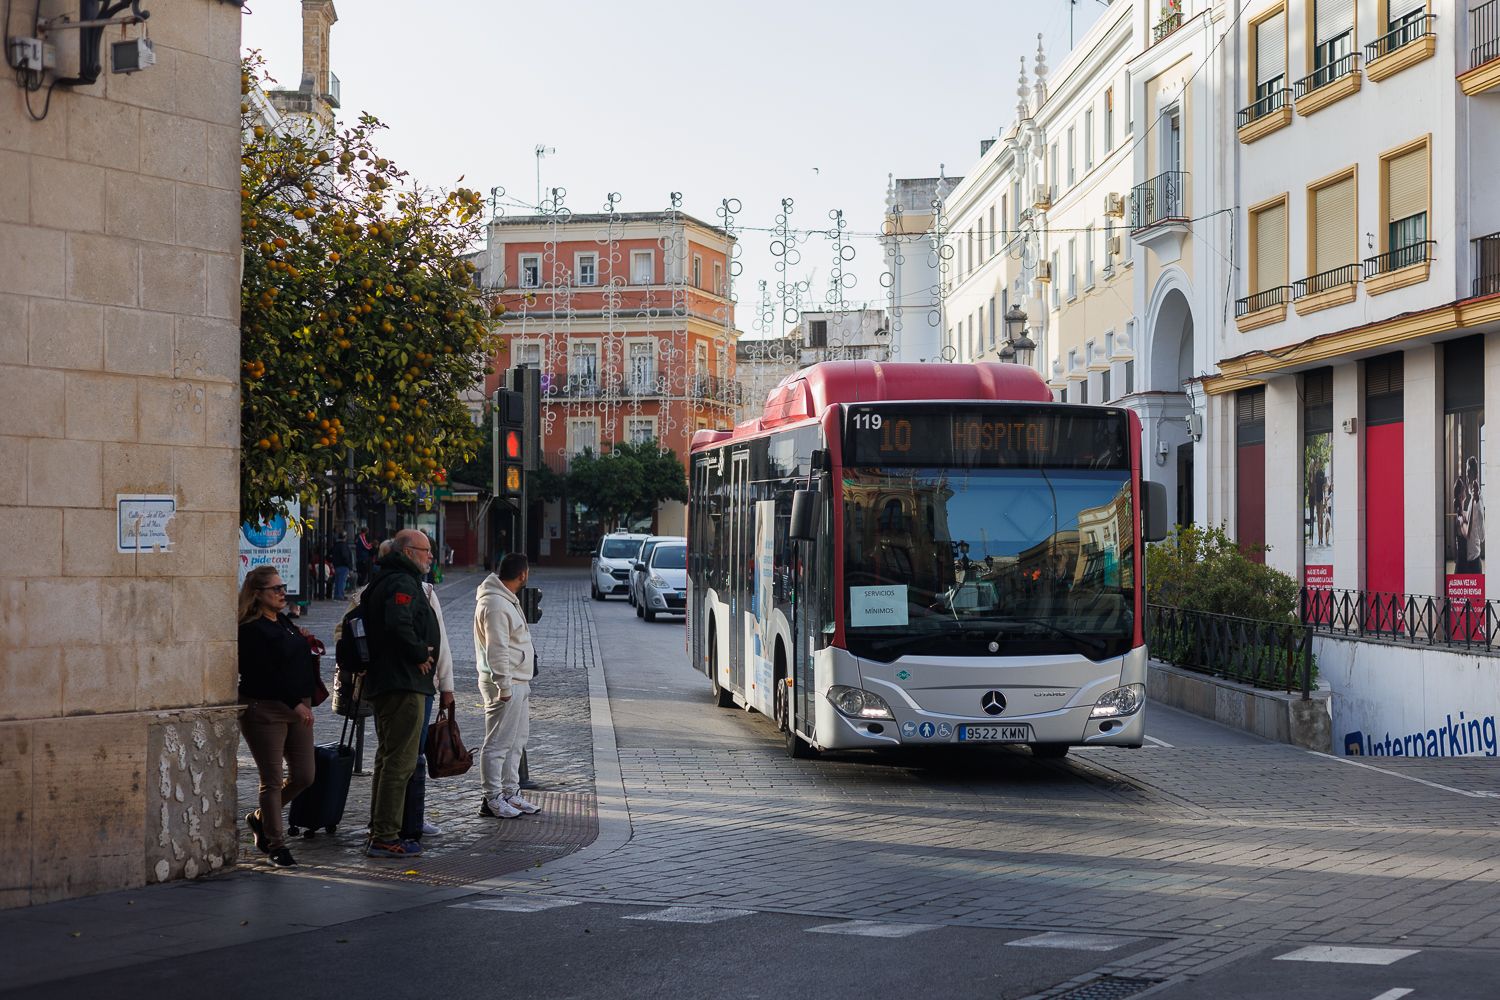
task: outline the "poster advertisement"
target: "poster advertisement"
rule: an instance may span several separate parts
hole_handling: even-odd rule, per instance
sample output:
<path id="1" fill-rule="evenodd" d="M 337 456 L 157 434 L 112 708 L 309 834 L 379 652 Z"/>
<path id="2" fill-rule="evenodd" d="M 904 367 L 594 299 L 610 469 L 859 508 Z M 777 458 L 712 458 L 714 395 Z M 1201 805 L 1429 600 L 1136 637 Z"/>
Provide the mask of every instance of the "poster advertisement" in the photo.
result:
<path id="1" fill-rule="evenodd" d="M 301 575 L 300 533 L 296 530 L 294 522 L 300 520 L 300 505 L 294 501 L 289 503 L 290 521 L 285 517 L 278 516 L 259 524 L 244 522 L 240 529 L 238 583 L 242 584 L 246 575 L 256 567 L 269 564 L 275 566 L 290 594 L 302 594 Z"/>
<path id="2" fill-rule="evenodd" d="M 1303 497 L 1304 586 L 1314 592 L 1330 592 L 1333 585 L 1334 482 L 1332 472 L 1332 435 L 1326 431 L 1306 435 L 1304 444 Z M 1331 610 L 1328 593 L 1309 593 L 1307 616 L 1308 621 L 1327 622 Z"/>
<path id="3" fill-rule="evenodd" d="M 1455 637 L 1480 638 L 1484 633 L 1485 582 L 1485 537 L 1482 480 L 1483 458 L 1483 408 L 1472 408 L 1444 414 L 1445 479 L 1444 504 L 1445 591 L 1453 614 L 1452 630 Z M 1465 608 L 1475 608 L 1473 615 L 1466 614 Z"/>

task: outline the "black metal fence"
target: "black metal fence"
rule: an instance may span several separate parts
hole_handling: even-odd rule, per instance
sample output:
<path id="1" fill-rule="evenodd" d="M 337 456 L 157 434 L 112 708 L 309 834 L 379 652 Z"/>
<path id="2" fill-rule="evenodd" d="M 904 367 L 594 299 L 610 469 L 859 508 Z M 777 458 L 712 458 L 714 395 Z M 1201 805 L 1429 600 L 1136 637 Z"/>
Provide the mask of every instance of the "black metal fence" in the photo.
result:
<path id="1" fill-rule="evenodd" d="M 1312 629 L 1335 635 L 1393 641 L 1426 646 L 1454 647 L 1483 652 L 1494 646 L 1500 617 L 1496 602 L 1474 599 L 1322 588 L 1304 588 L 1301 593 L 1300 612 L 1302 621 Z"/>
<path id="2" fill-rule="evenodd" d="M 1471 51 L 1470 68 L 1472 69 L 1500 57 L 1500 0 L 1492 0 L 1470 11 L 1470 29 Z"/>
<path id="3" fill-rule="evenodd" d="M 1185 191 L 1188 174 L 1183 171 L 1167 171 L 1132 189 L 1131 200 L 1132 208 L 1131 229 L 1136 230 L 1143 229 L 1164 221 L 1185 219 Z"/>
<path id="4" fill-rule="evenodd" d="M 1286 106 L 1291 98 L 1292 90 L 1284 87 L 1271 92 L 1254 103 L 1238 112 L 1237 127 L 1241 128 L 1265 116 Z"/>
<path id="5" fill-rule="evenodd" d="M 1265 689 L 1300 693 L 1305 700 L 1309 697 L 1315 676 L 1315 665 L 1311 642 L 1313 629 L 1304 624 L 1271 622 L 1150 604 L 1147 619 L 1149 648 L 1153 657 L 1181 667 Z"/>
<path id="6" fill-rule="evenodd" d="M 1364 260 L 1364 275 L 1366 279 L 1434 259 L 1431 252 L 1436 245 L 1436 241 L 1424 240 Z"/>
<path id="7" fill-rule="evenodd" d="M 1154 42 L 1160 42 L 1181 27 L 1183 23 L 1183 12 L 1179 9 L 1168 13 L 1158 22 L 1153 27 L 1153 36 Z"/>
<path id="8" fill-rule="evenodd" d="M 1257 311 L 1286 303 L 1290 297 L 1291 286 L 1277 286 L 1240 299 L 1236 300 L 1235 314 L 1237 318 Z"/>

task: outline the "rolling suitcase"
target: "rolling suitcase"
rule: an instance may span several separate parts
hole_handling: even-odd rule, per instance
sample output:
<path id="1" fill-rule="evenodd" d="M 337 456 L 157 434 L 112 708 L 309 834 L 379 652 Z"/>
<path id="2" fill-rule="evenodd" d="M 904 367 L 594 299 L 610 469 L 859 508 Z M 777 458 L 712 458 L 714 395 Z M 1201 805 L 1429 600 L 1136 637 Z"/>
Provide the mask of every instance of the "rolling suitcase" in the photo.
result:
<path id="1" fill-rule="evenodd" d="M 330 834 L 335 833 L 344 813 L 355 765 L 355 749 L 347 742 L 351 719 L 346 717 L 338 743 L 318 745 L 314 748 L 315 776 L 313 784 L 291 802 L 288 820 L 288 835 L 312 837 L 319 828 Z M 351 715 L 358 716 L 358 700 Z"/>

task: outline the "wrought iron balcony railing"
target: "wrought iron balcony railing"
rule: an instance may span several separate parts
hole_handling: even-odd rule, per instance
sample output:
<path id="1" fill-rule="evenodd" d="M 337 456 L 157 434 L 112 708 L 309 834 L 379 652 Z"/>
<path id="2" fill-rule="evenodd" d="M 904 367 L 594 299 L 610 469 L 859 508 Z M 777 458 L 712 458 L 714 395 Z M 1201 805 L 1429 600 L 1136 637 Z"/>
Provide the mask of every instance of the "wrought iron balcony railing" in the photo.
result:
<path id="1" fill-rule="evenodd" d="M 1365 61 L 1366 65 L 1421 38 L 1434 33 L 1435 16 L 1429 13 L 1401 24 L 1381 37 L 1365 46 Z"/>
<path id="2" fill-rule="evenodd" d="M 1167 171 L 1132 189 L 1131 199 L 1131 230 L 1141 230 L 1167 221 L 1185 220 L 1185 191 L 1188 175 L 1185 171 Z"/>
<path id="3" fill-rule="evenodd" d="M 1500 232 L 1472 239 L 1473 255 L 1473 289 L 1472 293 L 1475 297 L 1500 293 Z"/>
<path id="4" fill-rule="evenodd" d="M 1237 127 L 1242 128 L 1286 106 L 1291 99 L 1292 90 L 1284 87 L 1271 92 L 1251 105 L 1239 111 L 1238 116 Z"/>
<path id="5" fill-rule="evenodd" d="M 1500 57 L 1500 0 L 1491 0 L 1470 11 L 1470 34 L 1471 45 L 1470 70 Z"/>
<path id="6" fill-rule="evenodd" d="M 1435 241 L 1427 240 L 1411 244 L 1385 253 L 1368 258 L 1364 262 L 1364 275 L 1366 279 L 1427 261 L 1432 259 L 1432 251 L 1436 245 Z"/>
<path id="7" fill-rule="evenodd" d="M 1237 318 L 1271 307 L 1284 304 L 1291 298 L 1292 287 L 1283 285 L 1271 288 L 1237 300 L 1235 306 L 1235 314 Z"/>
<path id="8" fill-rule="evenodd" d="M 1348 76 L 1358 71 L 1359 63 L 1359 55 L 1352 52 L 1327 64 L 1295 82 L 1294 87 L 1295 99 L 1299 100 L 1305 96 Z"/>
<path id="9" fill-rule="evenodd" d="M 1167 14 L 1153 26 L 1153 43 L 1160 42 L 1180 28 L 1183 22 L 1183 14 L 1181 10 L 1174 10 Z"/>
<path id="10" fill-rule="evenodd" d="M 1293 283 L 1293 299 L 1299 299 L 1344 285 L 1359 282 L 1361 275 L 1361 265 L 1356 263 L 1328 270 L 1299 280 Z"/>

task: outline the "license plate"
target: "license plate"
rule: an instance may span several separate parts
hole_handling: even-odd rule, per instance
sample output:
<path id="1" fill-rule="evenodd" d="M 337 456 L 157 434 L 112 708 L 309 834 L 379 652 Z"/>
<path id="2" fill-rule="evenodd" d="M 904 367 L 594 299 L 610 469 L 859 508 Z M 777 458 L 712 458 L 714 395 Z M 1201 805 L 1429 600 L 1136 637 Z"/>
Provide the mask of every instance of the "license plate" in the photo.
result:
<path id="1" fill-rule="evenodd" d="M 1031 742 L 1031 727 L 1026 724 L 1015 724 L 1013 725 L 966 725 L 958 727 L 958 741 L 1017 743 Z"/>

